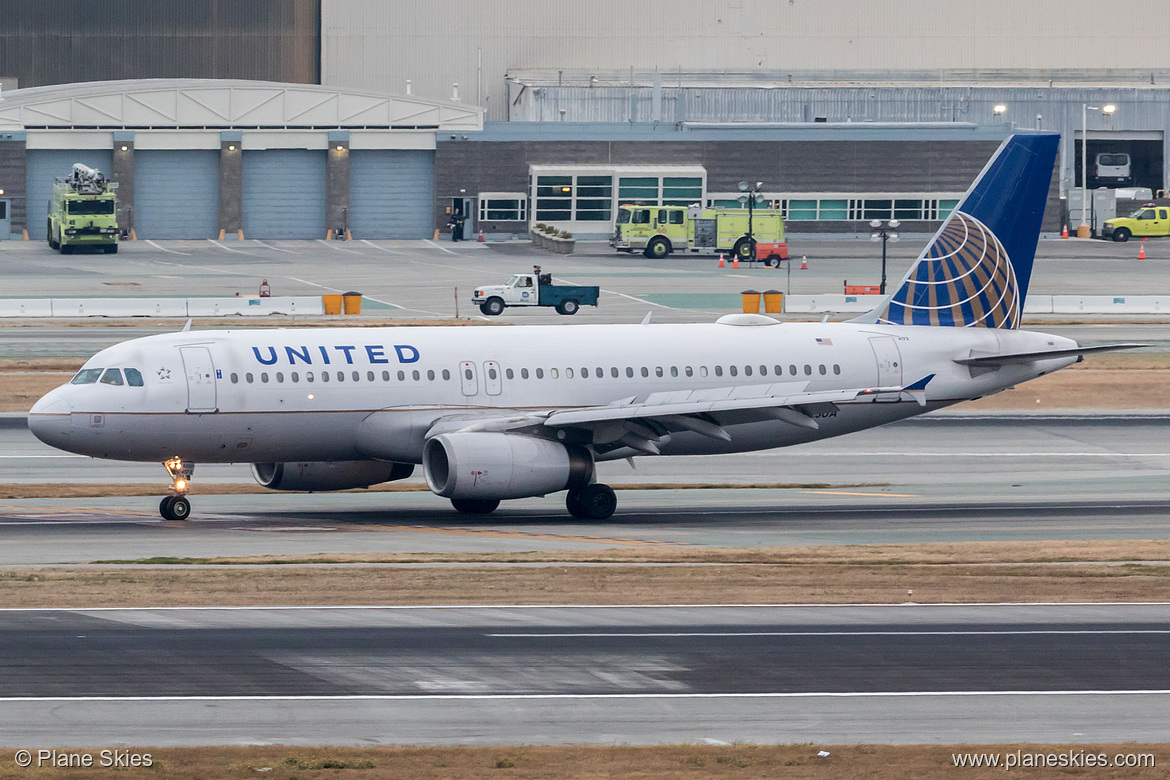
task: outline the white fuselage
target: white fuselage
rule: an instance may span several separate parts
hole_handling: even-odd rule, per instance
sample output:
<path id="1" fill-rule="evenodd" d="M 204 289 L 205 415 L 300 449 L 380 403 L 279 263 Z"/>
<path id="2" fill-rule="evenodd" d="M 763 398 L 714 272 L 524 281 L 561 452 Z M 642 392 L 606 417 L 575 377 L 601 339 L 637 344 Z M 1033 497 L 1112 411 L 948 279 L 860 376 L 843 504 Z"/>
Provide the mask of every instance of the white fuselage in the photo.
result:
<path id="1" fill-rule="evenodd" d="M 720 423 L 730 435 L 729 442 L 690 431 L 673 432 L 659 443 L 662 455 L 710 454 L 781 447 L 864 429 L 995 392 L 1075 362 L 1076 356 L 977 370 L 952 362 L 956 359 L 1076 347 L 1070 339 L 1022 331 L 829 323 L 721 324 L 283 329 L 187 332 L 135 339 L 101 351 L 85 364 L 87 369 L 138 369 L 142 385 L 66 384 L 47 395 L 30 411 L 29 426 L 39 438 L 60 449 L 101 458 L 162 462 L 174 456 L 190 462 L 345 461 L 368 459 L 420 463 L 426 437 L 436 423 L 579 408 L 698 390 L 739 394 L 792 394 L 853 388 L 904 387 L 934 374 L 925 391 L 926 405 L 897 392 L 803 409 L 820 426 L 814 429 L 751 415 L 723 414 Z M 627 447 L 598 447 L 598 461 L 641 454 Z"/>

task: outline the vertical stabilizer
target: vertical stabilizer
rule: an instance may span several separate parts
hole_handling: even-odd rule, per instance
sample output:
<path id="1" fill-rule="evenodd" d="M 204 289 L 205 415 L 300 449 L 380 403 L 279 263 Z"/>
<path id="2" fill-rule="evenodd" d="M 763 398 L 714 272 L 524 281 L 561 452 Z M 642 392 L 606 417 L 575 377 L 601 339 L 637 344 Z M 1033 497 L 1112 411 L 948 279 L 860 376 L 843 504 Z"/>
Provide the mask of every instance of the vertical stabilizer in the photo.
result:
<path id="1" fill-rule="evenodd" d="M 1058 134 L 1014 135 L 1005 140 L 889 298 L 872 311 L 854 321 L 907 325 L 1008 328 L 1019 327 L 1059 143 Z"/>

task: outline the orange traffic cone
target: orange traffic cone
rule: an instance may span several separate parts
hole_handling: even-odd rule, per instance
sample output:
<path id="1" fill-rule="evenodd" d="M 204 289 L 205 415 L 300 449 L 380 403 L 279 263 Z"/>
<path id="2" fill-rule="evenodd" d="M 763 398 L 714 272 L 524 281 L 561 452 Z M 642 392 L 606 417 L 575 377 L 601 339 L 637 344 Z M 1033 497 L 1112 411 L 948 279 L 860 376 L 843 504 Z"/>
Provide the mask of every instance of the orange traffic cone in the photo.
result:
<path id="1" fill-rule="evenodd" d="M 732 269 L 739 269 L 739 257 L 737 253 L 733 258 Z"/>
<path id="2" fill-rule="evenodd" d="M 808 269 L 807 258 L 806 256 L 802 256 L 801 270 L 806 270 Z"/>
<path id="3" fill-rule="evenodd" d="M 1063 227 L 1061 237 L 1067 239 L 1069 236 L 1067 225 L 1066 223 Z"/>
<path id="4" fill-rule="evenodd" d="M 485 241 L 483 232 L 481 228 L 478 234 L 477 241 L 477 242 L 482 243 L 486 242 Z"/>
<path id="5" fill-rule="evenodd" d="M 720 254 L 719 257 L 718 266 L 719 268 L 723 268 L 725 267 L 725 263 L 724 258 L 722 254 Z"/>
<path id="6" fill-rule="evenodd" d="M 1140 260 L 1145 260 L 1146 256 L 1144 250 L 1144 243 L 1140 248 L 1138 258 Z"/>

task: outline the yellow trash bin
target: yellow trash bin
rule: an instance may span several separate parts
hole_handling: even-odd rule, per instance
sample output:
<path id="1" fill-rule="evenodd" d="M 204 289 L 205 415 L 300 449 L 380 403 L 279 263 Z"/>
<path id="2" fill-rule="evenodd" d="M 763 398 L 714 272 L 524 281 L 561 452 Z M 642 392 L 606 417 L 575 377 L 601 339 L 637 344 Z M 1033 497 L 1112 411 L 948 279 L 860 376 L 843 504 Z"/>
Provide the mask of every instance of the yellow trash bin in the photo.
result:
<path id="1" fill-rule="evenodd" d="M 343 300 L 344 314 L 349 315 L 353 315 L 360 314 L 362 295 L 360 292 L 347 292 L 343 294 Z"/>
<path id="2" fill-rule="evenodd" d="M 769 290 L 762 294 L 763 299 L 764 313 L 783 313 L 783 294 L 776 290 Z"/>
<path id="3" fill-rule="evenodd" d="M 741 291 L 742 307 L 743 313 L 747 313 L 758 314 L 760 310 L 761 293 L 754 290 Z"/>
<path id="4" fill-rule="evenodd" d="M 323 298 L 324 313 L 327 315 L 338 315 L 342 314 L 343 298 L 342 294 L 327 294 L 322 296 Z"/>

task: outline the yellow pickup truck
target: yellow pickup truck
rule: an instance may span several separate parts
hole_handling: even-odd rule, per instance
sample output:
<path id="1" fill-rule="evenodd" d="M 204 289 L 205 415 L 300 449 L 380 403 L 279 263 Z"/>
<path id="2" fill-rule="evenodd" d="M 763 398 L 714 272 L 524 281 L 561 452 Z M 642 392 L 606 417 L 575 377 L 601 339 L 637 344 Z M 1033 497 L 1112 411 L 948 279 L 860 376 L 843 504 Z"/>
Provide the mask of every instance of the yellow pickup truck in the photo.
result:
<path id="1" fill-rule="evenodd" d="M 1126 242 L 1131 236 L 1140 237 L 1165 236 L 1170 235 L 1170 207 L 1162 205 L 1149 204 L 1141 207 L 1126 217 L 1120 217 L 1108 220 L 1103 225 L 1102 235 L 1117 242 Z"/>

